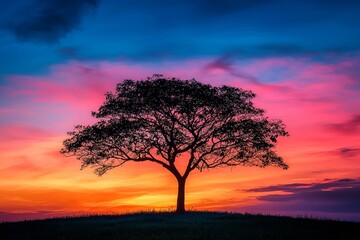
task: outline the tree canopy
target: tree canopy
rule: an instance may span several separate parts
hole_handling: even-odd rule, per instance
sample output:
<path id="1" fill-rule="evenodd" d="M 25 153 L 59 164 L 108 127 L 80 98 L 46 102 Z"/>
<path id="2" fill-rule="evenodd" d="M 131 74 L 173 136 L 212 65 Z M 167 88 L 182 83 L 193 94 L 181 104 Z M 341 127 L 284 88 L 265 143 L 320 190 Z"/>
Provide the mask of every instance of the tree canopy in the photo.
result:
<path id="1" fill-rule="evenodd" d="M 161 165 L 173 174 L 179 182 L 178 211 L 184 211 L 184 196 L 180 196 L 180 190 L 184 193 L 185 181 L 192 170 L 196 169 L 200 170 L 225 166 L 256 166 L 260 167 L 275 166 L 287 169 L 287 165 L 283 160 L 274 150 L 278 137 L 288 135 L 281 120 L 272 120 L 265 116 L 263 109 L 255 107 L 252 100 L 256 95 L 251 91 L 228 86 L 216 87 L 193 80 L 183 80 L 175 78 L 165 78 L 161 75 L 155 75 L 145 80 L 125 80 L 117 85 L 115 93 L 110 92 L 106 93 L 106 100 L 97 112 L 92 112 L 93 116 L 100 120 L 96 123 L 88 126 L 77 125 L 73 131 L 68 133 L 71 137 L 64 141 L 64 148 L 60 151 L 66 155 L 75 155 L 82 163 L 82 168 L 89 166 L 95 167 L 95 173 L 101 176 L 107 171 L 122 165 L 128 161 L 140 162 L 145 161 L 150 161 Z M 180 172 L 175 163 L 181 155 L 187 156 L 187 166 L 184 172 Z"/>

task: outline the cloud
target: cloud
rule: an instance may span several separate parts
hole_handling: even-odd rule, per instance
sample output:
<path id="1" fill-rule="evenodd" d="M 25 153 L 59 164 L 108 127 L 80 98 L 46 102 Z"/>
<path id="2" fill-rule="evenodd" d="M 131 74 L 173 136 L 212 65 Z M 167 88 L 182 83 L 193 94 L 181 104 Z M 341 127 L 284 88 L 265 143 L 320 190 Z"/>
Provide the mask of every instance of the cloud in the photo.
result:
<path id="1" fill-rule="evenodd" d="M 12 91 L 6 91 L 4 88 L 4 94 L 11 98 L 21 97 L 24 98 L 29 98 L 33 101 L 37 102 L 68 103 L 76 106 L 83 105 L 91 105 L 91 103 L 97 103 L 104 99 L 104 93 L 110 90 L 110 86 L 114 88 L 116 81 L 114 78 L 116 76 L 107 73 L 113 69 L 106 69 L 105 71 L 100 67 L 89 65 L 79 64 L 73 61 L 73 64 L 65 65 L 60 65 L 53 67 L 51 75 L 36 77 L 16 75 L 10 76 L 9 79 L 14 85 L 11 86 Z"/>
<path id="2" fill-rule="evenodd" d="M 343 157 L 346 158 L 350 158 L 355 157 L 360 155 L 360 148 L 341 148 L 336 151 Z"/>
<path id="3" fill-rule="evenodd" d="M 252 84 L 259 85 L 260 83 L 256 78 L 244 72 L 243 72 L 238 68 L 234 67 L 234 59 L 230 56 L 224 55 L 207 64 L 204 68 L 204 70 L 211 73 L 215 73 L 221 71 L 244 80 L 247 81 Z"/>
<path id="4" fill-rule="evenodd" d="M 56 42 L 70 32 L 80 25 L 83 16 L 88 10 L 97 6 L 99 0 L 50 0 L 48 1 L 34 0 L 32 4 L 23 9 L 18 15 L 18 19 L 14 20 L 9 24 L 8 29 L 16 36 L 18 40 L 25 41 L 41 42 L 52 43 Z"/>
<path id="5" fill-rule="evenodd" d="M 41 129 L 30 126 L 20 125 L 13 124 L 13 125 L 0 126 L 0 130 L 1 134 L 0 137 L 0 141 L 8 141 L 13 139 L 20 140 L 18 139 L 24 140 L 22 139 L 31 140 L 36 140 L 43 139 L 52 135 L 47 132 L 46 132 Z"/>
<path id="6" fill-rule="evenodd" d="M 302 183 L 286 184 L 248 189 L 244 192 L 268 193 L 271 192 L 283 192 L 281 193 L 264 195 L 256 197 L 259 201 L 271 202 L 275 208 L 284 210 L 333 212 L 339 212 L 360 213 L 360 205 L 358 204 L 360 201 L 360 179 L 333 179 L 331 180 L 324 180 L 323 182 L 313 183 Z"/>
<path id="7" fill-rule="evenodd" d="M 360 130 L 360 114 L 355 114 L 357 115 L 354 115 L 349 119 L 348 120 L 341 123 L 335 123 L 327 124 L 326 126 L 330 129 L 341 133 L 350 134 L 357 134 Z"/>
<path id="8" fill-rule="evenodd" d="M 250 192 L 264 192 L 281 191 L 290 193 L 303 192 L 307 192 L 317 190 L 322 190 L 337 187 L 341 187 L 346 188 L 354 186 L 360 186 L 360 179 L 353 179 L 345 178 L 343 179 L 326 179 L 322 182 L 314 183 L 298 183 L 286 184 L 271 186 L 255 188 L 245 190 L 243 191 Z"/>

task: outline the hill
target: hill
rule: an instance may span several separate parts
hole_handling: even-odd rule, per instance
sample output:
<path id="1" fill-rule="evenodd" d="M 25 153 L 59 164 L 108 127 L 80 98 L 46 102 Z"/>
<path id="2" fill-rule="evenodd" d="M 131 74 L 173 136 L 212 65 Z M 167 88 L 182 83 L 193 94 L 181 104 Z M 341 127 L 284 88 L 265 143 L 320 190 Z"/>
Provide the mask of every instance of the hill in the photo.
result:
<path id="1" fill-rule="evenodd" d="M 0 235 L 2 240 L 13 239 L 49 239 L 70 240 L 81 239 L 91 240 L 96 239 L 124 239 L 128 240 L 169 239 L 180 240 L 185 239 L 189 240 L 194 239 L 218 240 L 229 239 L 263 240 L 281 239 L 288 240 L 307 239 L 359 239 L 360 233 L 360 222 L 346 222 L 330 220 L 324 220 L 271 216 L 214 212 L 188 212 L 185 214 L 178 214 L 169 212 L 161 213 L 149 213 L 139 213 L 120 215 L 113 215 L 59 218 L 43 220 L 37 220 L 7 223 L 0 223 Z"/>

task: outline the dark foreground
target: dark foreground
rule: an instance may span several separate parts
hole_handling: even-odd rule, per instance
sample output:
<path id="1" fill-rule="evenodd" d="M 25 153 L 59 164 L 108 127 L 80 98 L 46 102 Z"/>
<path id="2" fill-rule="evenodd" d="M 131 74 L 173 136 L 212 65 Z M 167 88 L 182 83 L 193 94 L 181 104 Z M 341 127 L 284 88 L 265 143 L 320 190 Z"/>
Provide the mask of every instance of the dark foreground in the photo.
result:
<path id="1" fill-rule="evenodd" d="M 57 239 L 61 240 L 70 239 L 84 239 L 88 240 L 99 239 L 119 239 L 130 240 L 137 239 L 141 240 L 152 239 L 173 239 L 180 240 L 185 239 L 189 240 L 194 239 L 219 240 L 226 239 L 247 240 L 262 239 L 266 240 L 277 239 L 291 240 L 296 239 L 302 239 L 306 240 L 311 239 L 360 239 L 360 223 L 296 218 L 242 214 L 211 212 L 189 212 L 185 214 L 165 213 L 141 213 L 124 215 L 96 216 L 72 218 L 64 218 L 30 221 L 11 223 L 0 223 L 0 239 Z"/>

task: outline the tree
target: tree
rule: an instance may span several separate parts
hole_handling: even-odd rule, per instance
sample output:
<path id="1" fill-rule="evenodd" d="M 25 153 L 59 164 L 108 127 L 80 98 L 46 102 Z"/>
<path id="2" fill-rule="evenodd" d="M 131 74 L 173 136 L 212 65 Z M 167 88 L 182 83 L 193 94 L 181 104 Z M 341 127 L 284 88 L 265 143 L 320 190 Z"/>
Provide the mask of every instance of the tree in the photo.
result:
<path id="1" fill-rule="evenodd" d="M 68 133 L 71 137 L 64 141 L 64 148 L 60 151 L 67 156 L 75 156 L 82 161 L 82 169 L 88 166 L 95 167 L 95 173 L 100 176 L 109 170 L 120 166 L 129 161 L 139 162 L 148 161 L 159 164 L 174 175 L 178 183 L 177 212 L 185 212 L 185 182 L 190 173 L 195 169 L 201 170 L 225 166 L 235 166 L 239 165 L 264 167 L 269 165 L 281 167 L 285 169 L 289 168 L 284 162 L 273 150 L 279 136 L 288 136 L 284 124 L 279 120 L 271 120 L 264 115 L 264 110 L 254 106 L 251 100 L 256 96 L 253 92 L 229 86 L 215 87 L 207 84 L 203 84 L 195 80 L 182 80 L 175 78 L 165 78 L 161 75 L 155 75 L 142 81 L 125 80 L 117 85 L 115 93 L 106 92 L 106 100 L 97 112 L 92 112 L 93 116 L 99 119 L 98 123 L 88 126 L 77 125 L 73 131 Z M 175 164 L 181 155 L 183 160 L 186 156 L 186 170 L 180 171 Z"/>

